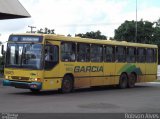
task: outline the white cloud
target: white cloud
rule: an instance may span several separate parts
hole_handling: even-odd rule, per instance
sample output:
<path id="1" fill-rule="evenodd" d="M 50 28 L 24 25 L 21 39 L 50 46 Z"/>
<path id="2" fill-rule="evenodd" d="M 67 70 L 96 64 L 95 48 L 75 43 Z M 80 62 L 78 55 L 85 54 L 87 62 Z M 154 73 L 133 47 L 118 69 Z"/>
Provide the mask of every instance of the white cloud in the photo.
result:
<path id="1" fill-rule="evenodd" d="M 110 21 L 110 17 L 114 17 L 117 15 L 115 14 L 120 14 L 123 9 L 123 8 L 127 3 L 126 1 L 122 2 L 118 2 L 109 0 L 110 1 L 102 0 L 49 0 L 43 1 L 45 0 L 39 0 L 38 4 L 34 4 L 34 6 L 29 6 L 25 3 L 29 2 L 27 1 L 21 0 L 22 3 L 27 9 L 31 14 L 33 21 L 32 25 L 36 26 L 39 28 L 43 27 L 54 28 L 56 33 L 63 34 L 73 34 L 81 32 L 85 32 L 93 30 L 99 30 L 104 29 L 102 32 L 106 35 L 112 35 L 106 30 L 111 28 L 113 24 L 107 25 L 100 24 L 102 23 L 110 23 L 113 21 Z M 93 24 L 98 24 L 97 26 L 91 25 Z M 84 24 L 92 24 L 86 26 Z M 83 24 L 82 26 L 79 25 Z"/>
<path id="2" fill-rule="evenodd" d="M 2 37 L 6 40 L 5 38 L 7 34 L 17 32 L 25 32 L 29 30 L 28 25 L 32 25 L 37 27 L 37 29 L 47 27 L 51 29 L 55 29 L 56 34 L 65 34 L 63 35 L 71 34 L 73 35 L 77 33 L 84 33 L 88 31 L 92 31 L 99 30 L 105 35 L 110 37 L 114 35 L 114 29 L 115 29 L 122 23 L 126 20 L 135 20 L 135 0 L 19 0 L 22 4 L 27 10 L 31 15 L 32 17 L 27 19 L 9 20 L 0 22 L 0 26 L 3 30 L 0 31 L 2 35 L 0 38 L 2 39 Z M 159 8 L 152 6 L 148 7 L 148 5 L 143 5 L 139 4 L 138 7 L 138 19 L 139 21 L 142 17 L 144 20 L 154 21 L 158 19 L 158 15 L 156 14 L 160 13 L 160 8 Z M 130 8 L 130 10 L 127 9 Z"/>

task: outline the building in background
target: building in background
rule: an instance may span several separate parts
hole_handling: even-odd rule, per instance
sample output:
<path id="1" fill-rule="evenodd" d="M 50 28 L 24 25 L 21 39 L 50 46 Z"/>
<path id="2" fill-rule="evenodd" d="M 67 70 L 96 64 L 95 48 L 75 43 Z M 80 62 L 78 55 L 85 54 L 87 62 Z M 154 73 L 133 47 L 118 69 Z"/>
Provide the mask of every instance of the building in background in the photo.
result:
<path id="1" fill-rule="evenodd" d="M 18 0 L 0 0 L 0 20 L 9 19 L 24 18 L 31 17 L 29 13 L 27 11 Z"/>

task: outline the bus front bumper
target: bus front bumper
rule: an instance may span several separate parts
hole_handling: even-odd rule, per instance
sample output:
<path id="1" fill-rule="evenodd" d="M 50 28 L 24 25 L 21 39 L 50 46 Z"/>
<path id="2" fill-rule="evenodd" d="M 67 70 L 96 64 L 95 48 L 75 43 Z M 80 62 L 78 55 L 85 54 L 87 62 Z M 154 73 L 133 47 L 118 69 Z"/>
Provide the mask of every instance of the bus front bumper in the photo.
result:
<path id="1" fill-rule="evenodd" d="M 22 82 L 7 80 L 3 80 L 3 86 L 11 86 L 17 88 L 30 89 L 34 89 L 41 90 L 42 86 L 42 83 L 38 82 Z"/>

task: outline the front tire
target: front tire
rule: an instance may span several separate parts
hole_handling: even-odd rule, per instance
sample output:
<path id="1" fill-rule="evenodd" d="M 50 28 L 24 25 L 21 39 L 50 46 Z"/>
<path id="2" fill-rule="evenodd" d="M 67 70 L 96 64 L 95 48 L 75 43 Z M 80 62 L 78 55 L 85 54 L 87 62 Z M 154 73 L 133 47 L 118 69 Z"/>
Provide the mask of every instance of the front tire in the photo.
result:
<path id="1" fill-rule="evenodd" d="M 117 86 L 121 89 L 125 89 L 127 86 L 128 78 L 126 74 L 124 73 L 122 74 L 121 75 L 119 81 L 119 85 Z"/>
<path id="2" fill-rule="evenodd" d="M 62 86 L 61 91 L 63 93 L 69 93 L 73 91 L 74 85 L 73 78 L 71 76 L 67 75 L 65 76 L 64 77 L 62 82 Z"/>

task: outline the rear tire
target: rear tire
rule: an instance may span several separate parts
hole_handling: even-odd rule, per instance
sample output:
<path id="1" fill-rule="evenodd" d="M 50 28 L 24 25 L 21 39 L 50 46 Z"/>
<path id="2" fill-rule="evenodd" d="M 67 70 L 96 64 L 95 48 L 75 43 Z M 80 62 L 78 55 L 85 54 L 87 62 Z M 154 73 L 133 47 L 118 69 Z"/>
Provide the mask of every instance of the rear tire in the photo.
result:
<path id="1" fill-rule="evenodd" d="M 64 77 L 62 82 L 62 86 L 61 91 L 63 93 L 69 93 L 73 91 L 74 85 L 73 78 L 71 76 L 67 75 L 65 76 Z"/>
<path id="2" fill-rule="evenodd" d="M 137 81 L 137 76 L 133 73 L 131 73 L 129 77 L 128 83 L 128 87 L 131 88 L 135 87 L 136 79 Z"/>
<path id="3" fill-rule="evenodd" d="M 121 89 L 125 89 L 127 86 L 128 78 L 126 74 L 124 73 L 122 74 L 121 75 L 119 81 L 119 85 L 117 86 Z"/>

